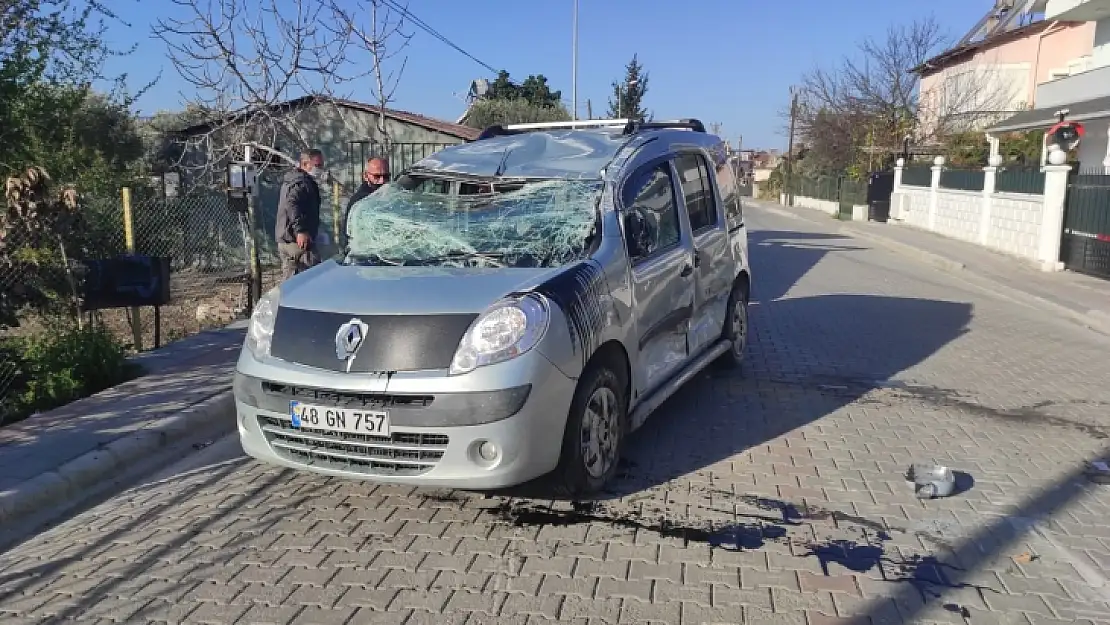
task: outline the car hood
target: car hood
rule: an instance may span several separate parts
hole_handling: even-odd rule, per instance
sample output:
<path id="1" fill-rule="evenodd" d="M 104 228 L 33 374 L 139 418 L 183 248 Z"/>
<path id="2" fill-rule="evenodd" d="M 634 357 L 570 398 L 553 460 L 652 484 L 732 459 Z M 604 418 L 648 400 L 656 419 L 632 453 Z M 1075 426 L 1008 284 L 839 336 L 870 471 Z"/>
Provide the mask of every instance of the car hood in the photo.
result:
<path id="1" fill-rule="evenodd" d="M 287 281 L 282 285 L 280 303 L 282 307 L 337 313 L 382 315 L 480 313 L 498 299 L 512 292 L 528 290 L 566 268 L 492 268 L 484 269 L 425 266 L 346 266 L 330 260 Z"/>

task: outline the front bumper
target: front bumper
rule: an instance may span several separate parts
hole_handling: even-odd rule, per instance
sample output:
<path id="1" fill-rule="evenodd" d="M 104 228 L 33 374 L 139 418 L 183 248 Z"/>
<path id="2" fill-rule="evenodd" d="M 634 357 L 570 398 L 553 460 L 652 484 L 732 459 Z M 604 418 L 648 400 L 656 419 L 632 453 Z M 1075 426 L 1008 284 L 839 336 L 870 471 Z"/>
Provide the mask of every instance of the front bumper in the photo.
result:
<path id="1" fill-rule="evenodd" d="M 494 489 L 520 484 L 550 472 L 558 463 L 564 429 L 575 383 L 535 350 L 516 359 L 454 377 L 438 370 L 387 375 L 335 373 L 270 359 L 262 363 L 243 349 L 235 377 L 234 390 L 239 434 L 245 453 L 265 462 L 327 475 L 381 482 L 469 489 Z M 390 437 L 338 434 L 317 430 L 293 428 L 288 405 L 291 399 L 328 406 L 389 410 L 391 425 Z M 487 441 L 499 450 L 494 460 L 482 459 L 477 449 Z"/>

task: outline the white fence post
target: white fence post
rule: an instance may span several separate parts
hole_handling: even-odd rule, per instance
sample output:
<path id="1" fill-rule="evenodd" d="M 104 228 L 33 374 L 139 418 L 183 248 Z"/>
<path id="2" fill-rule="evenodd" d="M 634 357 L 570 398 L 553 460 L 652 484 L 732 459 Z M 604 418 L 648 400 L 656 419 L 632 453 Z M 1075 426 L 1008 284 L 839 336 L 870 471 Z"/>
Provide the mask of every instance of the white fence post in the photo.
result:
<path id="1" fill-rule="evenodd" d="M 1043 271 L 1059 271 L 1064 268 L 1060 258 L 1064 215 L 1069 173 L 1072 167 L 1066 163 L 1067 154 L 1057 149 L 1050 152 L 1048 160 L 1050 164 L 1042 168 L 1045 174 L 1044 201 L 1040 233 L 1038 260 Z"/>
<path id="2" fill-rule="evenodd" d="M 904 219 L 904 201 L 901 195 L 902 180 L 906 162 L 904 158 L 898 158 L 895 164 L 894 171 L 894 177 L 890 202 L 890 212 L 888 220 L 888 224 L 895 224 Z"/>
<path id="3" fill-rule="evenodd" d="M 990 227 L 991 229 L 991 216 L 993 201 L 993 195 L 996 190 L 996 179 L 998 167 L 1001 161 L 1001 156 L 994 155 L 989 158 L 989 165 L 983 168 L 984 174 L 984 183 L 982 205 L 978 234 L 979 245 L 988 246 Z"/>
<path id="4" fill-rule="evenodd" d="M 936 231 L 936 221 L 938 206 L 938 197 L 941 172 L 943 172 L 945 160 L 943 156 L 937 156 L 934 160 L 934 164 L 932 168 L 932 174 L 928 210 L 928 215 L 927 226 L 929 231 Z"/>

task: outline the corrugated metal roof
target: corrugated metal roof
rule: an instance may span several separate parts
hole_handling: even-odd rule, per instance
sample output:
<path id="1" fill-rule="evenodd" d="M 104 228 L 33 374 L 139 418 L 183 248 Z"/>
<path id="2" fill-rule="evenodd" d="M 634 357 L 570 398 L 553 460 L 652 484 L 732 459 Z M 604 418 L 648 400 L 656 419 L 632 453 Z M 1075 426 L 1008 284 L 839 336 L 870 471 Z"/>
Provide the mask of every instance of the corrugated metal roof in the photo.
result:
<path id="1" fill-rule="evenodd" d="M 387 108 L 384 111 L 386 117 L 464 140 L 474 140 L 480 134 L 480 130 L 406 111 Z M 328 103 L 369 113 L 379 113 L 379 106 L 322 95 L 311 95 L 264 107 L 268 110 L 294 109 L 315 104 L 324 104 Z M 235 122 L 239 119 L 248 117 L 253 111 L 227 115 L 202 123 L 189 126 L 178 130 L 177 134 L 189 135 L 207 131 L 215 127 Z"/>

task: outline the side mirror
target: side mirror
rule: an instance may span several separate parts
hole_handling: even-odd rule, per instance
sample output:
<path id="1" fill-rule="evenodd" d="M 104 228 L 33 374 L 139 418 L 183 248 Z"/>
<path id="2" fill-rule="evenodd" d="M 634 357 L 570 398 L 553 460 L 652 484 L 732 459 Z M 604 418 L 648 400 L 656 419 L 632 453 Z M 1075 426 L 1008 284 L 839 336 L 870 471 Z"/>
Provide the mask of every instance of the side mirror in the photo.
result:
<path id="1" fill-rule="evenodd" d="M 650 250 L 650 226 L 647 221 L 638 211 L 632 210 L 624 215 L 623 220 L 628 252 L 633 258 L 647 255 Z"/>

